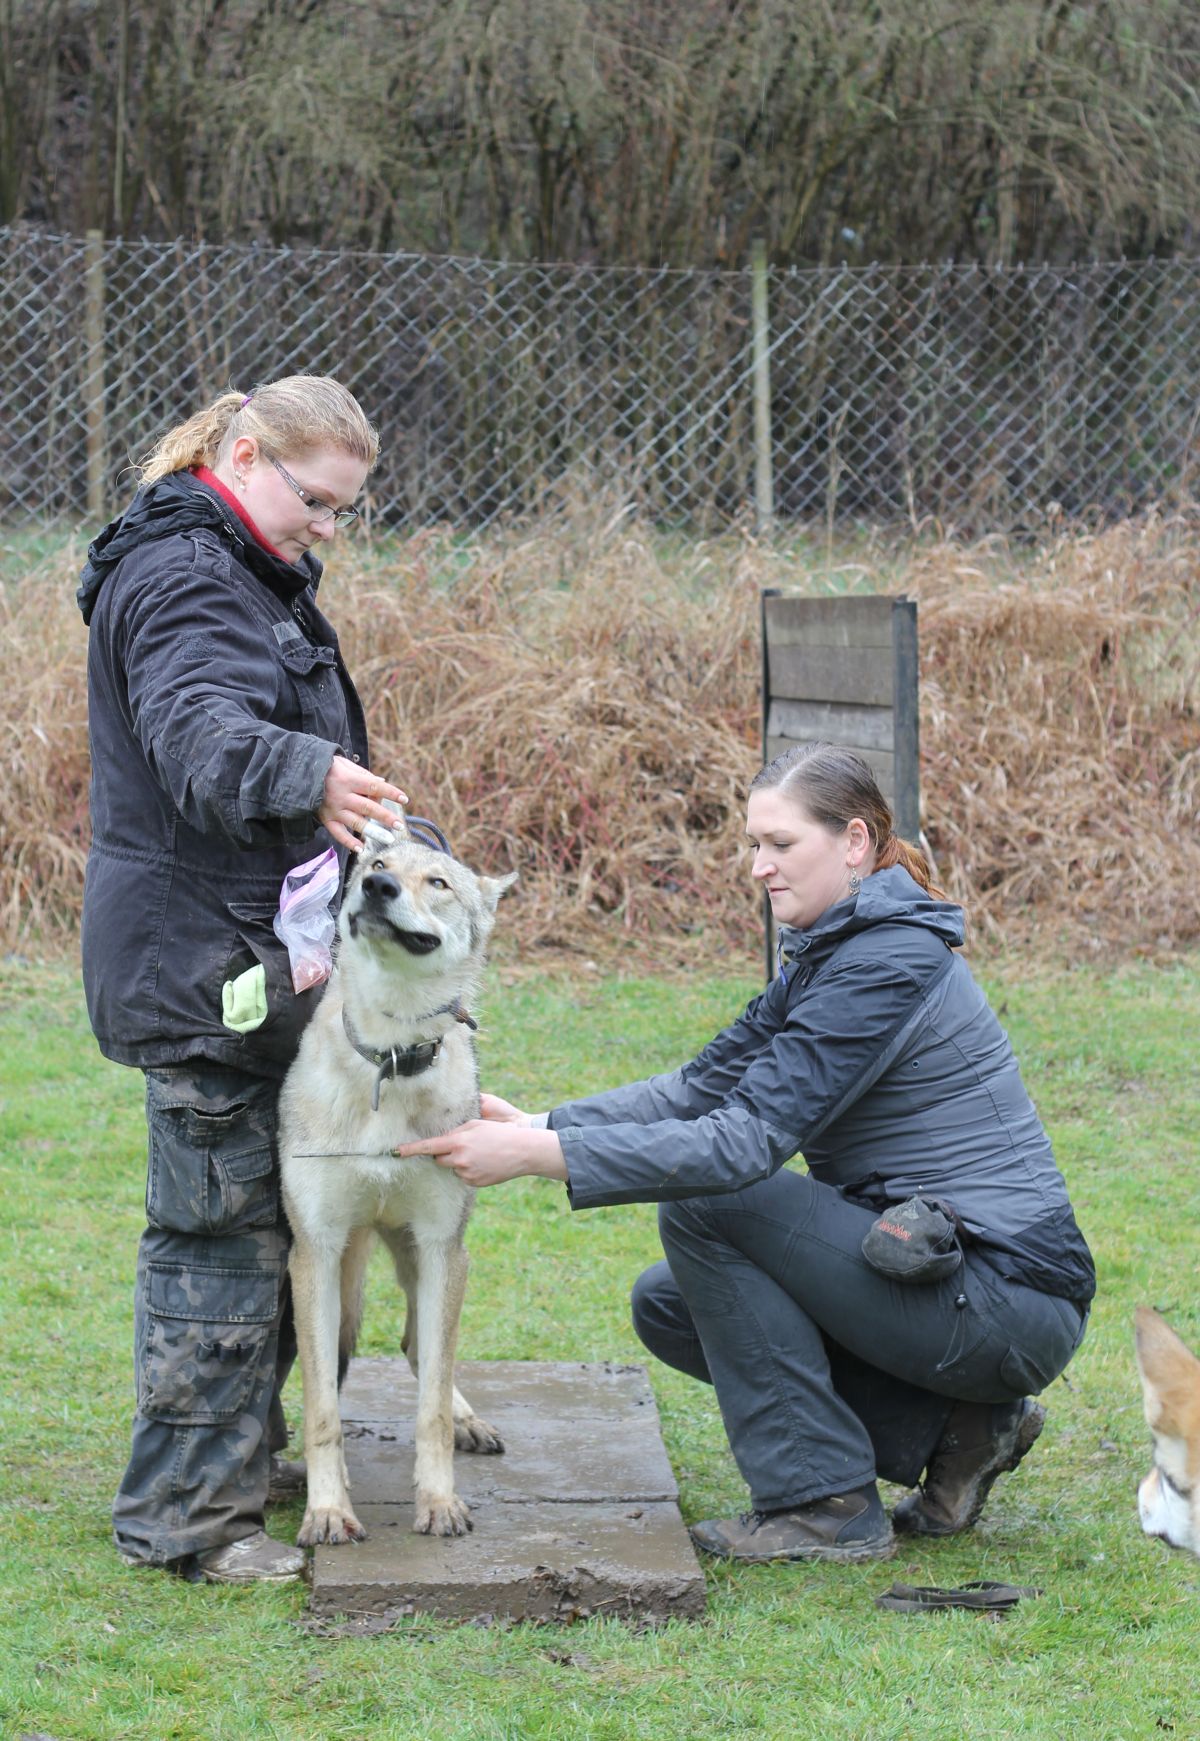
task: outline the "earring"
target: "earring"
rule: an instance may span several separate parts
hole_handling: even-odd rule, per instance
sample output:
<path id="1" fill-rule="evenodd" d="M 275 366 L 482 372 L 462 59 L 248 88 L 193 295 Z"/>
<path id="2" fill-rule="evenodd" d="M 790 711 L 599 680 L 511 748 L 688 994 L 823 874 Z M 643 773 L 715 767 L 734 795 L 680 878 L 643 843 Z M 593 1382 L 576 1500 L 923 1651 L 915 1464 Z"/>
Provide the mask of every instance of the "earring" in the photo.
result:
<path id="1" fill-rule="evenodd" d="M 862 878 L 855 870 L 851 870 L 849 877 L 849 894 L 853 897 L 857 895 L 861 888 L 862 882 Z"/>

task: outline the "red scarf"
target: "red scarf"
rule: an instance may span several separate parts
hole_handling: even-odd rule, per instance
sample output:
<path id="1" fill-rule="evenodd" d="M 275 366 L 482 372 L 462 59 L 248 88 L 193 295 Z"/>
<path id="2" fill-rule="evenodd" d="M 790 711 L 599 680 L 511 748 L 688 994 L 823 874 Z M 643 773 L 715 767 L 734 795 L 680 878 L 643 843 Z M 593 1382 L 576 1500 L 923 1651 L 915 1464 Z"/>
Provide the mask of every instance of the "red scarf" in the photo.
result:
<path id="1" fill-rule="evenodd" d="M 261 548 L 280 561 L 293 565 L 285 556 L 268 541 L 249 514 L 236 497 L 214 473 L 204 466 L 191 467 L 193 474 L 200 482 L 213 491 L 233 510 Z"/>

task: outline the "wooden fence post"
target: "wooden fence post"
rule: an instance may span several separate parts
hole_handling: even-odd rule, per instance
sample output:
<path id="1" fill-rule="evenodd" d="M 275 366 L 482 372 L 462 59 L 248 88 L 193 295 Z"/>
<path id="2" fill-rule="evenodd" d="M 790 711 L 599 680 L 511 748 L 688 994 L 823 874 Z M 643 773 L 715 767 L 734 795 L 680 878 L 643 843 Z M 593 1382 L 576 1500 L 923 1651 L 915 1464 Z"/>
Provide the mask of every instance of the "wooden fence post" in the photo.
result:
<path id="1" fill-rule="evenodd" d="M 773 521 L 773 486 L 771 436 L 770 343 L 768 295 L 768 266 L 765 242 L 761 237 L 752 242 L 751 288 L 756 522 L 760 535 L 769 534 Z"/>
<path id="2" fill-rule="evenodd" d="M 104 520 L 106 501 L 106 453 L 104 322 L 105 293 L 103 235 L 98 229 L 86 232 L 84 299 L 84 353 L 80 384 L 85 413 L 87 510 L 90 521 Z"/>

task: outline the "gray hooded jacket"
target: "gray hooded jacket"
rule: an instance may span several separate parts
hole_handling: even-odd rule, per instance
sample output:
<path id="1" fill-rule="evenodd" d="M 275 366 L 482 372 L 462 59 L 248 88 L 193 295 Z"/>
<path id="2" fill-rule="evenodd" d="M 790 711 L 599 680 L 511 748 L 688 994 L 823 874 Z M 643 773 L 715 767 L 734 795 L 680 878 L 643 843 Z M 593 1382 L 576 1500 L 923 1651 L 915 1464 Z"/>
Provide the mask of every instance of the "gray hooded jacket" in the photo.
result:
<path id="1" fill-rule="evenodd" d="M 794 1155 L 803 1154 L 812 1177 L 875 1209 L 920 1193 L 949 1202 L 981 1257 L 1012 1279 L 1051 1294 L 1086 1302 L 1095 1293 L 1095 1271 L 1045 1132 L 1023 1084 L 1009 1041 L 962 957 L 952 951 L 963 939 L 961 909 L 932 899 L 898 866 L 867 878 L 856 900 L 836 904 L 808 931 L 784 930 L 781 945 L 783 972 L 741 1017 L 680 1070 L 556 1108 L 547 1120 L 563 1144 L 573 1208 L 733 1192 L 771 1175 Z"/>

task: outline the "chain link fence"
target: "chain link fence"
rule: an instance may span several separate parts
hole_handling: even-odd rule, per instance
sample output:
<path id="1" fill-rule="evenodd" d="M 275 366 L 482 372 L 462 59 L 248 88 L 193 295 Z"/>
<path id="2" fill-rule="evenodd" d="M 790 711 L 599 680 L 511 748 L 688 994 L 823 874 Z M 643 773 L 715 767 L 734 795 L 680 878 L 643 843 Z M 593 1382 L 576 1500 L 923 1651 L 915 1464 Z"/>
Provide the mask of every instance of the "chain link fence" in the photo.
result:
<path id="1" fill-rule="evenodd" d="M 24 227 L 0 231 L 0 506 L 9 522 L 58 516 L 94 520 L 129 493 L 123 469 L 163 431 L 219 391 L 294 371 L 332 372 L 352 388 L 381 429 L 384 456 L 368 487 L 376 525 L 488 524 L 613 486 L 659 521 L 709 528 L 754 507 L 783 521 L 916 521 L 931 515 L 977 530 L 1018 525 L 1056 502 L 1066 514 L 1122 514 L 1151 499 L 1183 498 L 1194 489 L 1200 396 L 1200 262 L 1180 259 L 1013 269 L 947 266 L 767 270 L 756 273 L 500 263 L 469 259 L 60 237 Z"/>

